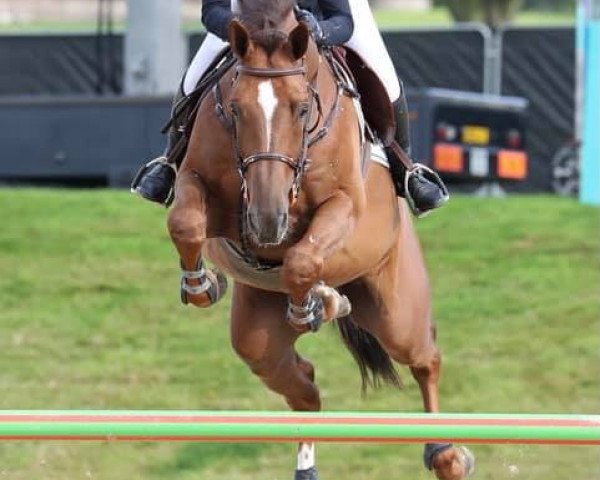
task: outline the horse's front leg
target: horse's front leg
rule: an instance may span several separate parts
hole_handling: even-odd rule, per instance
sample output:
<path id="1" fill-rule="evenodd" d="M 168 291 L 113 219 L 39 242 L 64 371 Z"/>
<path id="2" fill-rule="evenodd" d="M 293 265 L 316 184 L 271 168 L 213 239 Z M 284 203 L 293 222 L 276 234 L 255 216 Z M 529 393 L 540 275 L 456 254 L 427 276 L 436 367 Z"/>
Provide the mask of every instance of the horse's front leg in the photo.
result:
<path id="1" fill-rule="evenodd" d="M 182 272 L 181 287 L 181 299 L 184 304 L 191 303 L 199 307 L 207 307 L 212 305 L 222 298 L 226 290 L 227 285 L 225 276 L 217 270 L 212 270 L 205 267 L 201 256 L 202 246 L 206 238 L 206 226 L 207 222 L 206 207 L 206 191 L 199 177 L 193 171 L 186 170 L 179 173 L 175 190 L 175 200 L 168 217 L 168 229 L 172 240 L 180 256 Z"/>
<path id="2" fill-rule="evenodd" d="M 349 300 L 334 289 L 319 283 L 322 277 L 325 261 L 343 245 L 354 227 L 357 213 L 352 199 L 344 192 L 338 191 L 318 208 L 306 233 L 300 241 L 288 250 L 284 258 L 281 275 L 284 284 L 290 296 L 290 305 L 288 311 L 288 320 L 298 331 L 317 330 L 322 322 L 344 316 L 350 313 Z"/>

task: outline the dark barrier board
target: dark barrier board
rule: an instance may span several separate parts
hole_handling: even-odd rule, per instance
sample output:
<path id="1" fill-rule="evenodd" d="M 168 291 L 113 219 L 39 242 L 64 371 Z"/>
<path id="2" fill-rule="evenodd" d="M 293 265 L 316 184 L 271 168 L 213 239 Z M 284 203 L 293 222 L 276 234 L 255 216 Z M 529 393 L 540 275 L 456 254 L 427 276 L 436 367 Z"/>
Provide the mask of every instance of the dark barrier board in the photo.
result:
<path id="1" fill-rule="evenodd" d="M 75 179 L 91 179 L 117 186 L 126 186 L 141 163 L 159 155 L 164 147 L 164 139 L 160 134 L 160 130 L 169 114 L 171 102 L 169 98 L 75 97 L 49 97 L 23 98 L 0 99 L 0 143 L 2 147 L 2 157 L 0 161 L 0 178 L 4 180 L 40 180 L 63 179 L 66 183 Z"/>
<path id="2" fill-rule="evenodd" d="M 510 29 L 504 32 L 502 94 L 523 97 L 530 101 L 528 148 L 531 155 L 530 179 L 518 189 L 528 191 L 549 191 L 551 187 L 551 160 L 556 151 L 573 136 L 575 72 L 574 28 L 553 28 L 549 29 Z M 123 79 L 123 40 L 121 35 L 98 40 L 94 35 L 0 36 L 0 100 L 11 95 L 81 95 L 84 105 L 90 95 L 120 92 Z M 478 92 L 482 92 L 484 81 L 484 56 L 486 39 L 484 30 L 456 30 L 385 32 L 384 37 L 400 75 L 408 87 L 431 86 Z M 27 108 L 21 112 L 4 102 L 0 107 L 0 125 L 10 133 L 7 140 L 2 139 L 3 146 L 17 147 L 12 138 L 15 127 L 26 129 L 38 122 L 37 116 L 30 122 L 24 117 L 28 114 L 38 115 L 38 111 Z M 54 121 L 70 121 L 87 135 L 85 113 L 76 118 L 58 116 Z M 19 147 L 15 151 L 27 151 L 36 145 L 40 151 L 47 149 L 49 144 L 43 137 L 28 137 L 29 146 L 24 150 Z M 148 136 L 161 145 L 163 139 L 156 133 L 166 114 L 155 120 L 156 126 Z M 194 54 L 203 34 L 190 35 L 190 55 Z M 125 152 L 124 158 L 110 160 L 128 162 L 131 149 L 115 147 L 113 152 Z M 52 127 L 67 137 L 68 124 Z M 103 119 L 112 121 L 111 114 L 94 112 Z M 0 178 L 6 175 L 4 159 L 0 164 Z M 142 139 L 136 152 L 146 152 Z M 44 119 L 49 121 L 53 116 L 46 110 Z M 124 125 L 120 118 L 116 118 L 116 125 Z M 20 119 L 18 124 L 13 123 L 13 118 Z M 35 155 L 55 155 L 39 152 Z M 57 100 L 58 111 L 62 108 Z"/>
<path id="3" fill-rule="evenodd" d="M 196 52 L 200 46 L 205 36 L 205 33 L 194 33 L 189 35 L 188 39 L 189 55 L 189 60 L 191 61 Z"/>
<path id="4" fill-rule="evenodd" d="M 388 31 L 383 32 L 383 37 L 398 74 L 407 87 L 435 87 L 469 91 L 482 92 L 484 84 L 484 67 L 485 33 L 476 27 L 463 30 L 418 30 Z M 198 49 L 204 36 L 203 34 L 194 34 L 189 37 L 190 60 Z"/>
<path id="5" fill-rule="evenodd" d="M 123 82 L 123 35 L 99 38 L 94 35 L 25 35 L 21 36 L 0 36 L 0 94 L 0 95 L 45 94 L 55 95 L 74 94 L 119 93 Z M 478 29 L 468 30 L 408 31 L 384 32 L 384 38 L 399 74 L 408 87 L 437 87 L 482 92 L 484 76 L 484 37 Z M 193 34 L 189 36 L 190 60 L 200 44 L 204 34 Z"/>
<path id="6" fill-rule="evenodd" d="M 389 51 L 399 76 L 408 87 L 428 87 L 443 88 L 467 91 L 482 92 L 484 87 L 484 80 L 485 34 L 480 30 L 476 29 L 468 30 L 410 31 L 384 32 L 384 39 Z"/>
<path id="7" fill-rule="evenodd" d="M 99 38 L 93 35 L 17 35 L 0 37 L 0 96 L 11 95 L 55 95 L 120 93 L 123 79 L 123 36 L 115 36 Z"/>
<path id="8" fill-rule="evenodd" d="M 575 32 L 573 28 L 542 29 L 507 29 L 503 35 L 502 62 L 502 94 L 525 97 L 530 101 L 530 107 L 528 127 L 528 148 L 531 157 L 529 182 L 521 188 L 524 190 L 551 191 L 551 161 L 556 152 L 566 143 L 573 138 L 575 109 Z"/>
<path id="9" fill-rule="evenodd" d="M 76 96 L 25 97 L 0 98 L 0 143 L 2 150 L 0 165 L 0 180 L 18 182 L 44 182 L 128 186 L 139 165 L 161 154 L 165 139 L 160 134 L 160 129 L 168 117 L 171 103 L 169 97 L 157 98 L 90 97 Z M 413 118 L 412 139 L 414 157 L 418 160 L 430 164 L 436 127 L 440 120 L 436 117 L 441 108 L 449 108 L 462 117 L 483 109 L 483 117 L 491 129 L 493 122 L 493 113 L 524 110 L 526 102 L 471 93 L 434 89 L 408 91 Z M 483 181 L 481 176 L 473 181 Z M 474 123 L 481 123 L 478 116 Z"/>

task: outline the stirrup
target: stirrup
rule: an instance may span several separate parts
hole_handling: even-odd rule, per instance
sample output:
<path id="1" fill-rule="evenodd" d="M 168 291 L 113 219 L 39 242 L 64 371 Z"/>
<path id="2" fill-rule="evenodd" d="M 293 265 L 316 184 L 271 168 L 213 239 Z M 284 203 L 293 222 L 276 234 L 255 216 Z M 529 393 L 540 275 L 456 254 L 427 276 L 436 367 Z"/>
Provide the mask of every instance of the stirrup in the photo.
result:
<path id="1" fill-rule="evenodd" d="M 162 164 L 172 168 L 177 177 L 177 169 L 174 163 L 169 162 L 167 157 L 163 155 L 152 160 L 139 168 L 131 183 L 130 192 L 142 196 L 138 189 L 141 180 L 151 169 L 155 164 Z M 174 198 L 174 186 L 172 186 L 165 200 L 162 204 L 166 207 L 170 206 Z"/>
<path id="2" fill-rule="evenodd" d="M 404 180 L 404 195 L 411 211 L 416 218 L 421 218 L 429 214 L 431 210 L 423 212 L 417 206 L 408 187 L 410 177 L 421 173 L 425 178 L 438 186 L 443 193 L 443 203 L 449 200 L 449 192 L 446 186 L 438 174 L 434 170 L 423 164 L 419 163 L 414 163 L 411 169 L 407 169 Z"/>
<path id="3" fill-rule="evenodd" d="M 433 470 L 433 461 L 437 455 L 451 448 L 453 448 L 453 444 L 449 443 L 427 443 L 424 449 L 423 458 L 424 464 L 427 469 L 431 471 Z"/>

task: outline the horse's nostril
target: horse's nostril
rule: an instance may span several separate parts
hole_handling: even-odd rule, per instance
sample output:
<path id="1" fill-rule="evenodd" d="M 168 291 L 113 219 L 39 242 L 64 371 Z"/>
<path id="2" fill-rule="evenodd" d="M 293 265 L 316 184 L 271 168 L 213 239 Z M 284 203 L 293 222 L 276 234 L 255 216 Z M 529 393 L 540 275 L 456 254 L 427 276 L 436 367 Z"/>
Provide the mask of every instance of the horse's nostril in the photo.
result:
<path id="1" fill-rule="evenodd" d="M 247 220 L 248 228 L 252 231 L 256 233 L 260 232 L 260 216 L 256 210 L 249 210 L 247 213 Z"/>
<path id="2" fill-rule="evenodd" d="M 287 212 L 279 215 L 278 218 L 279 219 L 278 226 L 280 231 L 283 230 L 283 231 L 287 230 L 288 222 L 288 216 Z"/>
<path id="3" fill-rule="evenodd" d="M 261 244 L 279 244 L 285 236 L 288 226 L 288 216 L 287 212 L 279 213 L 262 212 L 255 209 L 249 209 L 247 213 L 247 224 L 248 232 L 252 234 Z"/>

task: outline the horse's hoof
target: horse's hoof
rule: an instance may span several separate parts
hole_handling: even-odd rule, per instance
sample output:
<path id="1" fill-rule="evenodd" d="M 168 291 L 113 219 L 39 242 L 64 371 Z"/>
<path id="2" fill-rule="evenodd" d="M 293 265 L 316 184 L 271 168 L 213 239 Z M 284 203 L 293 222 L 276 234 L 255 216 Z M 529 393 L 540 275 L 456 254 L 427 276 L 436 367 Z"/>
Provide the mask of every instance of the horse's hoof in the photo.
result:
<path id="1" fill-rule="evenodd" d="M 475 470 L 475 459 L 474 454 L 466 447 L 462 446 L 457 449 L 462 453 L 463 457 L 463 463 L 465 466 L 465 478 L 466 478 L 474 474 Z"/>
<path id="2" fill-rule="evenodd" d="M 294 480 L 318 480 L 318 473 L 316 468 L 315 467 L 311 467 L 311 468 L 304 470 L 296 470 L 294 478 Z"/>
<path id="3" fill-rule="evenodd" d="M 432 458 L 431 465 L 436 475 L 439 480 L 463 480 L 473 474 L 475 469 L 475 458 L 471 451 L 465 447 L 458 447 L 449 446 L 439 450 Z"/>
<path id="4" fill-rule="evenodd" d="M 322 283 L 319 283 L 313 290 L 315 294 L 321 297 L 324 307 L 324 320 L 325 322 L 345 317 L 349 315 L 352 309 L 351 304 L 347 296 L 340 294 L 337 290 Z"/>

